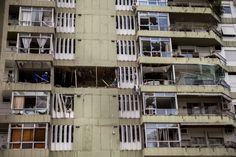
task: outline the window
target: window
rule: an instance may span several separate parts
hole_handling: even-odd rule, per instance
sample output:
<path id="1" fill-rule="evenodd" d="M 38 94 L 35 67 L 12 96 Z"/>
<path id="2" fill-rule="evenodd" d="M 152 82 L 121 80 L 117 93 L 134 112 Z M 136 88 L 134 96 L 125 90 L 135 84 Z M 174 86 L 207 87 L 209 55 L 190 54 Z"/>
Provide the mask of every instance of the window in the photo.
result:
<path id="1" fill-rule="evenodd" d="M 136 42 L 132 40 L 118 40 L 117 43 L 117 50 L 118 60 L 127 61 L 135 61 L 136 59 Z"/>
<path id="2" fill-rule="evenodd" d="M 141 150 L 141 130 L 139 125 L 122 125 L 119 127 L 120 139 L 120 144 L 121 150 Z"/>
<path id="3" fill-rule="evenodd" d="M 133 16 L 116 16 L 116 24 L 117 34 L 124 35 L 134 35 L 135 33 L 135 17 Z"/>
<path id="4" fill-rule="evenodd" d="M 76 45 L 75 44 L 75 39 L 63 38 L 56 38 L 55 41 L 55 58 L 58 59 L 74 59 L 75 49 Z"/>
<path id="5" fill-rule="evenodd" d="M 151 30 L 168 31 L 169 29 L 169 15 L 166 13 L 158 13 L 144 12 L 140 12 L 139 14 L 138 12 L 139 22 L 139 30 Z"/>
<path id="6" fill-rule="evenodd" d="M 25 7 L 20 7 L 19 14 L 19 24 L 23 26 L 39 26 L 54 27 L 53 11 L 54 11 L 53 9 L 43 8 Z"/>
<path id="7" fill-rule="evenodd" d="M 141 37 L 140 40 L 140 51 L 141 55 L 145 56 L 156 57 L 170 57 L 172 56 L 172 52 L 171 39 L 169 38 L 145 38 Z"/>
<path id="8" fill-rule="evenodd" d="M 74 130 L 74 126 L 70 125 L 52 125 L 51 130 L 51 150 L 72 150 L 73 138 Z"/>
<path id="9" fill-rule="evenodd" d="M 137 83 L 137 68 L 135 67 L 119 67 L 118 80 L 118 84 L 119 88 L 134 88 L 134 87 Z"/>
<path id="10" fill-rule="evenodd" d="M 73 95 L 57 94 L 53 94 L 52 115 L 53 118 L 73 118 L 74 116 L 74 97 Z"/>
<path id="11" fill-rule="evenodd" d="M 76 0 L 56 0 L 57 7 L 66 8 L 75 8 Z"/>
<path id="12" fill-rule="evenodd" d="M 139 98 L 138 95 L 119 95 L 118 97 L 119 103 L 119 107 L 120 117 L 125 118 L 139 118 L 140 116 Z"/>
<path id="13" fill-rule="evenodd" d="M 74 13 L 64 13 L 60 12 L 62 13 L 57 13 L 56 16 L 56 20 L 57 18 L 56 24 L 57 32 L 62 32 L 71 33 L 75 32 L 75 19 L 76 17 Z"/>
<path id="14" fill-rule="evenodd" d="M 13 98 L 11 106 L 12 106 L 12 113 L 17 114 L 25 114 L 29 115 L 38 114 L 42 115 L 43 114 L 47 114 L 49 113 L 49 109 L 50 93 L 46 92 L 13 92 L 12 95 Z"/>
<path id="15" fill-rule="evenodd" d="M 223 6 L 223 13 L 226 14 L 231 14 L 231 7 L 229 6 Z"/>
<path id="16" fill-rule="evenodd" d="M 132 10 L 132 6 L 134 2 L 134 0 L 116 0 L 115 6 L 116 4 L 116 10 Z"/>
<path id="17" fill-rule="evenodd" d="M 221 28 L 223 36 L 234 37 L 236 36 L 236 31 L 234 26 L 227 25 L 229 26 L 222 26 Z"/>
<path id="18" fill-rule="evenodd" d="M 155 6 L 167 6 L 167 0 L 137 0 L 138 4 L 138 5 L 142 5 Z"/>
<path id="19" fill-rule="evenodd" d="M 144 115 L 177 115 L 176 102 L 176 94 L 174 93 L 144 93 L 143 96 L 143 107 Z"/>
<path id="20" fill-rule="evenodd" d="M 179 134 L 180 130 L 178 125 L 176 124 L 154 124 L 149 123 L 151 124 L 145 124 L 145 146 L 146 148 L 165 147 L 179 147 L 180 145 L 180 136 Z"/>
<path id="21" fill-rule="evenodd" d="M 11 124 L 9 125 L 11 134 L 10 135 L 9 147 L 12 149 L 35 149 L 33 148 L 40 149 L 46 149 L 47 147 L 47 142 L 46 144 L 47 138 L 47 136 L 48 124 L 32 124 L 28 123 L 30 124 Z"/>
<path id="22" fill-rule="evenodd" d="M 17 36 L 17 52 L 20 53 L 25 53 L 42 54 L 51 54 L 53 50 L 52 39 L 53 34 L 36 34 L 30 33 L 32 34 L 26 33 L 18 33 Z"/>

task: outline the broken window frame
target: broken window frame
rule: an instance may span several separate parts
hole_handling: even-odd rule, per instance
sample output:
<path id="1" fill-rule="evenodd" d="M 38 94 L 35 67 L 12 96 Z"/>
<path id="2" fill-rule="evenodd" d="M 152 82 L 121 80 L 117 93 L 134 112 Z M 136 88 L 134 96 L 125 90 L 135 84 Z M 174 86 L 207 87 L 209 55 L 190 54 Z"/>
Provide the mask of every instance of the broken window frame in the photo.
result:
<path id="1" fill-rule="evenodd" d="M 174 115 L 178 115 L 178 107 L 177 94 L 175 93 L 143 93 L 143 114 L 146 115 L 156 115 L 156 116 L 160 115 L 169 116 Z M 174 99 L 174 104 L 171 104 L 176 108 L 164 109 L 158 109 L 157 99 L 159 98 L 159 99 L 163 98 L 167 98 Z M 154 98 L 154 103 L 152 107 L 147 107 L 146 104 L 147 106 L 146 100 L 149 98 Z"/>
<path id="2" fill-rule="evenodd" d="M 170 22 L 169 21 L 169 14 L 167 13 L 161 13 L 155 12 L 157 13 L 147 12 L 139 12 L 138 15 L 138 26 L 139 30 L 143 30 L 158 31 L 168 31 L 169 29 Z M 144 23 L 143 25 L 142 20 L 146 20 L 147 22 L 145 25 Z M 155 25 L 152 21 L 152 18 L 155 18 L 155 23 L 156 23 Z"/>
<path id="3" fill-rule="evenodd" d="M 19 25 L 26 26 L 38 26 L 43 27 L 41 26 L 48 27 L 54 27 L 54 9 L 52 8 L 46 8 L 28 7 L 20 7 L 19 12 Z M 47 13 L 48 15 L 48 13 L 52 15 L 47 18 L 50 18 L 49 21 L 45 21 L 45 17 L 43 16 Z M 38 16 L 39 20 L 40 21 L 36 21 L 32 18 L 37 18 Z M 22 16 L 24 15 L 24 12 L 27 12 L 26 17 Z M 25 21 L 24 18 L 27 18 Z"/>
<path id="4" fill-rule="evenodd" d="M 158 64 L 158 66 L 146 65 L 141 64 L 140 68 L 141 70 L 141 81 L 143 85 L 166 85 L 175 84 L 175 65 L 167 65 L 169 64 L 159 66 Z M 163 72 L 158 72 L 160 73 L 167 74 L 169 75 L 165 75 L 170 78 L 150 78 L 152 79 L 148 78 L 145 78 L 146 75 L 144 74 L 148 74 L 148 69 L 150 70 L 152 68 L 151 72 L 154 72 L 155 68 L 157 72 L 156 72 L 157 74 L 158 70 L 162 70 Z M 164 72 L 163 69 L 163 68 L 165 68 L 164 70 L 167 72 Z M 146 71 L 146 72 L 144 71 L 145 69 Z"/>
<path id="5" fill-rule="evenodd" d="M 151 38 L 141 37 L 139 38 L 140 52 L 140 56 L 144 56 L 157 57 L 172 57 L 173 53 L 172 46 L 172 42 L 171 38 Z M 149 50 L 144 50 L 144 44 L 145 40 L 147 42 L 149 42 Z M 153 44 L 155 43 L 159 43 L 159 50 L 154 50 L 153 47 L 154 49 Z M 165 44 L 165 48 L 164 48 L 165 50 L 163 51 L 163 46 L 161 45 Z"/>
<path id="6" fill-rule="evenodd" d="M 121 88 L 134 88 L 138 83 L 138 72 L 137 67 L 119 67 L 118 74 L 118 87 Z"/>
<path id="7" fill-rule="evenodd" d="M 43 54 L 47 53 L 48 54 L 52 54 L 53 50 L 53 34 L 41 34 L 41 33 L 36 36 L 32 36 L 32 34 L 30 33 L 17 33 L 17 43 L 16 47 L 17 49 L 17 53 L 27 53 L 29 54 L 31 50 L 35 50 L 38 51 L 38 54 Z M 37 40 L 38 48 L 32 48 L 30 47 L 32 42 L 32 39 L 36 39 Z M 49 39 L 49 48 L 44 48 L 44 47 Z M 47 51 L 49 52 L 45 52 L 45 50 Z M 46 38 L 46 41 L 42 41 L 45 40 Z M 24 38 L 24 42 L 23 40 Z M 22 45 L 21 43 L 22 41 Z"/>
<path id="8" fill-rule="evenodd" d="M 52 109 L 51 107 L 52 117 L 55 118 L 74 118 L 74 95 L 62 94 L 54 93 L 52 96 Z M 69 104 L 71 106 L 68 106 L 68 101 L 70 101 Z"/>
<path id="9" fill-rule="evenodd" d="M 23 114 L 30 115 L 45 114 L 49 114 L 50 98 L 50 93 L 48 92 L 12 92 L 11 109 L 13 114 Z M 25 105 L 25 97 L 35 97 L 35 104 L 34 108 L 25 108 L 24 105 Z M 37 108 L 38 101 L 40 102 L 39 98 L 42 97 L 46 98 L 46 102 L 45 100 L 44 102 L 46 106 L 43 108 Z M 22 98 L 20 100 L 18 105 L 15 104 L 16 99 L 15 98 L 17 97 Z M 23 96 L 24 98 L 24 99 L 22 99 Z"/>
<path id="10" fill-rule="evenodd" d="M 33 148 L 42 149 L 47 149 L 48 145 L 47 146 L 48 136 L 48 124 L 46 123 L 20 123 L 16 124 L 9 124 L 8 144 L 8 148 L 11 149 L 35 149 Z M 45 130 L 45 136 L 43 141 L 37 141 L 36 139 L 41 137 L 38 135 L 36 136 L 35 132 L 38 130 L 40 130 L 43 129 Z M 23 133 L 26 131 L 30 131 L 31 129 L 32 135 L 27 138 L 31 138 L 31 140 L 29 139 L 23 139 L 28 137 L 24 137 L 24 135 L 27 135 Z M 20 130 L 20 137 L 14 137 L 13 134 L 13 130 Z M 23 148 L 25 147 L 23 146 L 27 144 L 31 144 L 32 146 L 27 148 Z M 19 138 L 19 140 L 14 140 L 11 138 Z M 37 147 L 37 145 L 44 145 L 44 147 L 41 146 Z M 15 135 L 18 136 L 19 136 L 19 135 Z"/>
<path id="11" fill-rule="evenodd" d="M 144 124 L 145 143 L 145 148 L 151 148 L 168 147 L 180 147 L 181 143 L 181 139 L 180 128 L 179 124 L 164 124 L 150 123 L 146 124 L 148 123 Z M 167 130 L 167 137 L 165 137 L 166 139 L 164 140 L 160 139 L 159 141 L 159 136 L 161 136 L 161 134 L 159 134 L 159 130 Z M 175 130 L 175 134 L 177 135 L 176 140 L 172 139 L 174 140 L 169 139 L 172 138 L 169 136 L 170 130 Z M 148 137 L 150 133 L 151 133 L 152 137 L 152 140 L 148 140 Z M 153 136 L 151 131 L 154 131 L 155 134 Z M 156 134 L 157 132 L 158 134 L 158 135 Z M 163 143 L 164 145 L 164 146 L 162 145 Z M 164 132 L 163 135 L 164 137 Z"/>
<path id="12" fill-rule="evenodd" d="M 73 149 L 74 137 L 74 126 L 72 125 L 51 125 L 51 145 L 50 149 L 53 150 L 71 150 Z"/>

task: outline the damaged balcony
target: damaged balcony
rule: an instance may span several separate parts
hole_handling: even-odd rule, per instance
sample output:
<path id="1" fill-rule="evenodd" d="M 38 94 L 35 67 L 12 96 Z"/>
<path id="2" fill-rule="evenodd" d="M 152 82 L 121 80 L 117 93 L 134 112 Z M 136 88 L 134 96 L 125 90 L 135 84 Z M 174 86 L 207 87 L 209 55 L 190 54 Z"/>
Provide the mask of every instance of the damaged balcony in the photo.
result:
<path id="1" fill-rule="evenodd" d="M 24 61 L 6 61 L 5 66 L 5 71 L 3 79 L 4 80 L 5 90 L 28 91 L 32 91 L 39 90 L 37 91 L 45 90 L 50 91 L 51 89 L 51 85 L 50 83 L 52 78 L 51 77 L 51 63 L 49 62 L 44 62 Z"/>
<path id="2" fill-rule="evenodd" d="M 210 24 L 208 18 L 200 18 L 197 23 L 193 20 L 195 15 L 191 16 L 191 18 L 188 16 L 179 15 L 174 14 L 172 15 L 167 13 L 155 12 L 138 12 L 138 28 L 137 37 L 155 37 L 166 38 L 171 37 L 173 41 L 174 42 L 180 45 L 183 43 L 190 45 L 194 45 L 195 44 L 203 46 L 206 46 L 221 45 L 222 41 L 222 34 L 215 28 L 217 28 L 216 24 Z M 176 20 L 178 19 L 182 19 L 180 21 Z M 195 17 L 198 18 L 200 17 Z"/>
<path id="3" fill-rule="evenodd" d="M 219 48 L 215 46 L 210 46 L 204 47 L 206 46 L 188 45 L 180 45 L 170 38 L 154 38 L 140 37 L 139 40 L 140 49 L 139 50 L 139 63 L 148 63 L 153 64 L 157 62 L 160 63 L 166 63 L 187 64 L 201 64 L 199 63 L 206 64 L 216 64 L 222 66 L 222 67 L 226 65 L 226 61 L 220 54 Z"/>
<path id="4" fill-rule="evenodd" d="M 162 85 L 170 85 L 175 83 L 174 74 L 174 69 L 172 65 L 147 65 L 143 64 L 142 66 L 141 64 L 141 68 L 142 84 L 145 85 L 151 86 Z"/>
<path id="5" fill-rule="evenodd" d="M 236 137 L 233 132 L 234 132 L 234 128 L 228 126 L 224 127 L 217 126 L 213 127 L 201 126 L 202 127 L 196 126 L 181 126 L 181 146 L 184 147 L 198 147 L 202 148 L 207 147 L 212 147 L 216 148 L 218 147 L 223 148 L 221 147 L 230 148 L 236 148 Z"/>
<path id="6" fill-rule="evenodd" d="M 202 148 L 207 147 L 216 148 L 236 148 L 236 137 L 234 134 L 234 128 L 230 127 L 210 126 L 211 127 L 205 126 L 206 127 L 192 126 L 181 126 L 178 124 L 163 124 L 151 123 L 147 123 L 145 124 L 144 125 L 144 133 L 145 131 L 144 146 L 146 148 L 161 148 L 182 147 L 197 148 L 195 147 Z"/>
<path id="7" fill-rule="evenodd" d="M 116 70 L 116 68 L 110 67 L 79 67 L 75 68 L 67 67 L 56 67 L 55 70 L 55 78 L 54 82 L 56 87 L 71 87 L 75 88 L 98 87 L 109 88 L 113 88 L 117 87 Z"/>
<path id="8" fill-rule="evenodd" d="M 224 70 L 220 66 L 214 65 L 171 65 L 165 64 L 167 65 L 161 64 L 157 65 L 149 64 L 142 64 L 141 66 L 142 80 L 142 84 L 145 85 L 152 85 L 150 86 L 159 85 L 170 85 L 172 84 L 179 85 L 220 85 L 225 88 L 229 89 L 229 85 L 224 81 Z"/>
<path id="9" fill-rule="evenodd" d="M 10 30 L 11 30 L 16 27 L 22 29 L 25 27 L 26 27 L 31 30 L 36 31 L 39 29 L 43 32 L 54 32 L 54 9 L 52 8 L 44 7 L 46 8 L 35 7 L 31 7 L 25 6 L 25 7 L 13 5 L 12 4 L 9 8 L 9 14 L 8 25 Z M 36 27 L 37 29 L 37 30 L 35 29 Z"/>
<path id="10" fill-rule="evenodd" d="M 212 125 L 226 126 L 226 125 L 230 126 L 234 126 L 236 127 L 235 123 L 236 121 L 234 115 L 234 110 L 232 104 L 229 99 L 221 95 L 209 94 L 202 94 L 201 96 L 197 94 L 193 94 L 159 93 L 143 93 L 143 103 L 141 123 L 149 123 L 153 122 L 168 123 L 168 122 L 179 123 L 187 125 L 191 124 L 194 125 L 201 125 L 206 123 Z"/>
<path id="11" fill-rule="evenodd" d="M 197 20 L 199 21 L 203 19 L 209 19 L 209 21 L 213 23 L 220 20 L 217 14 L 208 0 L 198 0 L 194 1 L 184 0 L 137 0 L 135 7 L 136 8 L 136 12 L 141 12 L 145 11 L 156 12 L 168 13 L 171 15 L 180 15 L 185 18 L 185 15 L 188 19 L 190 15 L 195 19 L 199 19 Z"/>
<path id="12" fill-rule="evenodd" d="M 143 93 L 143 115 L 151 116 L 152 115 L 166 115 L 164 116 L 176 115 L 178 114 L 177 98 L 176 94 L 174 93 Z"/>
<path id="13" fill-rule="evenodd" d="M 15 91 L 11 93 L 10 91 L 3 91 L 4 94 L 3 99 L 4 97 L 4 102 L 0 104 L 0 111 L 1 109 L 0 116 L 0 123 L 7 123 L 22 122 L 26 123 L 33 122 L 50 122 L 49 108 L 50 104 L 50 93 L 48 92 L 20 92 Z"/>

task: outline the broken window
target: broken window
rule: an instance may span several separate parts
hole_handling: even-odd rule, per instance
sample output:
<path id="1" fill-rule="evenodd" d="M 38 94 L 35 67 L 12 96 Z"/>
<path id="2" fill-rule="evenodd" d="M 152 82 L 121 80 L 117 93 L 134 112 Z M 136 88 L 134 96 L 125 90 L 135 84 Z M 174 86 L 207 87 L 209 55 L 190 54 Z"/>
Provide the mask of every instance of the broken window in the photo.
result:
<path id="1" fill-rule="evenodd" d="M 136 42 L 133 40 L 118 40 L 117 43 L 117 50 L 118 60 L 125 61 L 135 61 L 137 56 L 136 55 Z"/>
<path id="2" fill-rule="evenodd" d="M 229 86 L 224 80 L 224 68 L 223 70 L 220 66 L 204 65 L 175 65 L 176 76 L 176 80 L 177 84 L 184 85 L 221 85 L 227 88 L 229 88 Z"/>
<path id="3" fill-rule="evenodd" d="M 125 118 L 139 118 L 140 116 L 140 109 L 139 96 L 137 95 L 119 95 L 118 98 L 119 103 L 119 107 L 120 117 Z"/>
<path id="4" fill-rule="evenodd" d="M 180 147 L 180 140 L 179 129 L 180 131 L 178 124 L 159 124 L 149 123 L 151 124 L 146 124 L 144 125 L 145 129 L 145 147 L 147 148 L 166 147 Z"/>
<path id="5" fill-rule="evenodd" d="M 116 76 L 116 72 L 115 68 L 101 67 L 81 67 L 75 68 L 66 67 L 62 68 L 55 68 L 55 86 L 68 87 L 116 87 L 117 85 Z"/>
<path id="6" fill-rule="evenodd" d="M 145 38 L 141 37 L 140 40 L 140 46 L 141 44 L 140 51 L 140 55 L 144 56 L 157 57 L 170 57 L 172 56 L 172 52 L 171 39 L 169 38 Z"/>
<path id="7" fill-rule="evenodd" d="M 17 36 L 17 52 L 20 53 L 26 53 L 43 54 L 51 54 L 53 50 L 52 37 L 54 35 L 50 34 L 42 34 L 24 33 L 18 33 Z"/>
<path id="8" fill-rule="evenodd" d="M 73 146 L 74 127 L 73 125 L 52 125 L 51 128 L 51 150 L 72 150 Z"/>
<path id="9" fill-rule="evenodd" d="M 140 12 L 138 13 L 139 21 L 139 30 L 151 30 L 168 31 L 169 29 L 169 15 L 166 13 L 158 13 L 144 12 Z"/>
<path id="10" fill-rule="evenodd" d="M 135 17 L 133 16 L 116 16 L 116 24 L 117 34 L 130 35 L 134 35 L 135 33 Z"/>
<path id="11" fill-rule="evenodd" d="M 53 27 L 54 25 L 53 13 L 53 9 L 51 8 L 45 8 L 27 7 L 20 7 L 19 12 L 19 24 L 23 26 L 42 26 Z"/>
<path id="12" fill-rule="evenodd" d="M 76 4 L 76 0 L 56 0 L 57 7 L 62 8 L 75 8 Z"/>
<path id="13" fill-rule="evenodd" d="M 177 101 L 176 94 L 174 93 L 143 93 L 143 105 L 144 109 L 143 110 L 145 115 L 177 115 Z"/>
<path id="14" fill-rule="evenodd" d="M 47 147 L 47 142 L 46 144 L 47 138 L 48 124 L 34 124 L 28 123 L 30 124 L 11 124 L 9 125 L 10 129 L 10 135 L 9 148 L 14 149 L 46 149 Z"/>
<path id="15" fill-rule="evenodd" d="M 56 13 L 56 28 L 57 32 L 62 32 L 71 33 L 75 32 L 75 21 L 76 17 L 74 13 L 68 13 L 58 12 L 60 13 Z"/>
<path id="16" fill-rule="evenodd" d="M 141 129 L 139 125 L 122 125 L 119 127 L 120 139 L 120 146 L 121 150 L 141 150 Z"/>
<path id="17" fill-rule="evenodd" d="M 56 38 L 55 41 L 55 58 L 58 59 L 74 59 L 75 49 L 76 45 L 75 44 L 75 39 L 63 38 Z"/>
<path id="18" fill-rule="evenodd" d="M 174 84 L 173 66 L 171 65 L 142 65 L 143 80 L 143 84 L 146 85 L 167 85 Z"/>
<path id="19" fill-rule="evenodd" d="M 50 83 L 50 79 L 51 63 L 49 62 L 31 62 L 17 61 L 16 64 L 16 75 L 18 82 L 36 83 Z"/>
<path id="20" fill-rule="evenodd" d="M 13 97 L 11 104 L 12 109 L 12 113 L 17 114 L 25 114 L 29 115 L 42 114 L 47 114 L 49 113 L 49 109 L 50 93 L 46 92 L 13 92 L 12 95 L 12 99 Z"/>
<path id="21" fill-rule="evenodd" d="M 121 88 L 134 88 L 137 84 L 138 83 L 137 68 L 135 67 L 119 67 L 118 78 L 118 87 Z"/>
<path id="22" fill-rule="evenodd" d="M 52 117 L 55 118 L 74 118 L 74 97 L 73 95 L 59 94 L 53 94 L 52 111 Z"/>

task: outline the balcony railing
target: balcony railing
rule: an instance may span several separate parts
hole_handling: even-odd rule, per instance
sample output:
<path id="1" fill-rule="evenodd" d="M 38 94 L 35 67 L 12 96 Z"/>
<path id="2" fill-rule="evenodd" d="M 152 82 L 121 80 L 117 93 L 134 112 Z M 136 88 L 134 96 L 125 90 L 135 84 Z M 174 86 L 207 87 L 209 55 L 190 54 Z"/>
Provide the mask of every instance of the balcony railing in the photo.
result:
<path id="1" fill-rule="evenodd" d="M 174 84 L 174 81 L 172 80 L 158 79 L 144 79 L 143 82 L 144 85 L 167 85 Z"/>
<path id="2" fill-rule="evenodd" d="M 187 1 L 181 1 L 177 2 L 179 1 L 171 2 L 169 0 L 168 5 L 169 6 L 184 7 L 210 7 L 209 3 L 204 3 L 196 1 L 192 1 L 190 2 L 189 0 Z"/>
<path id="3" fill-rule="evenodd" d="M 176 109 L 158 109 L 154 108 L 150 107 L 152 108 L 145 108 L 145 115 L 164 115 L 168 116 L 173 115 L 177 115 L 178 114 L 178 110 Z"/>

